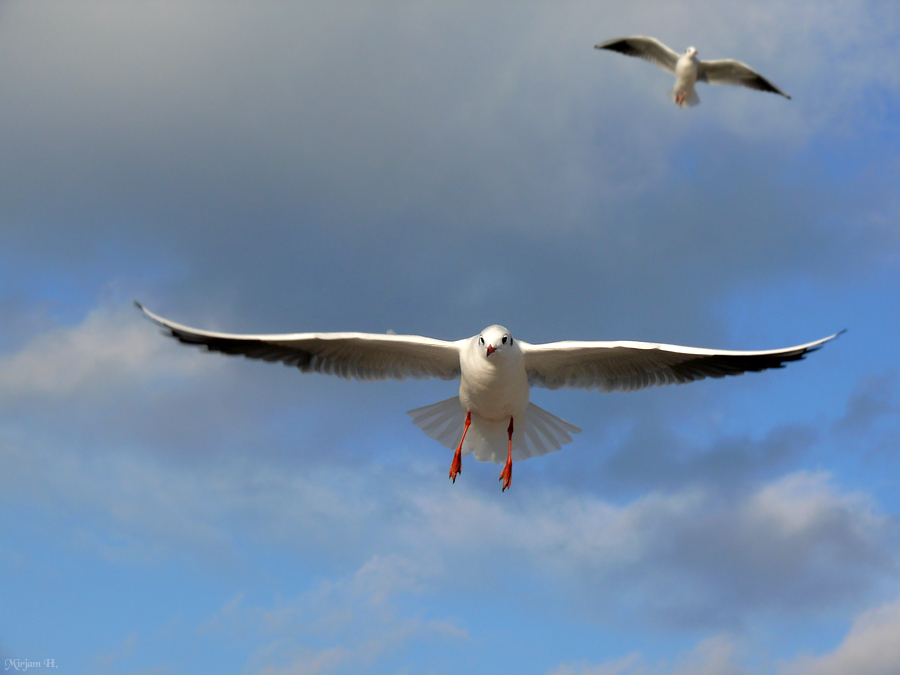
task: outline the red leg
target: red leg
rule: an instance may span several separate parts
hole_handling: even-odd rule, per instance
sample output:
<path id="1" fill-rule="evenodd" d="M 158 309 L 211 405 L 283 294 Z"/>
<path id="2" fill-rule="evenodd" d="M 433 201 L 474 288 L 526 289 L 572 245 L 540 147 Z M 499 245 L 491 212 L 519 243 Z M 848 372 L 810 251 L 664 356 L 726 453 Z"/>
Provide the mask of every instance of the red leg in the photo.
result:
<path id="1" fill-rule="evenodd" d="M 467 412 L 464 429 L 460 443 L 456 451 L 450 468 L 449 477 L 455 485 L 456 478 L 461 472 L 461 452 L 464 440 L 471 421 L 471 413 Z"/>
<path id="2" fill-rule="evenodd" d="M 502 492 L 511 487 L 512 467 L 512 459 L 511 455 L 512 445 L 512 437 L 514 429 L 513 424 L 513 419 L 511 416 L 508 431 L 509 442 L 508 451 L 508 457 L 505 466 L 501 473 L 500 478 L 503 483 Z"/>

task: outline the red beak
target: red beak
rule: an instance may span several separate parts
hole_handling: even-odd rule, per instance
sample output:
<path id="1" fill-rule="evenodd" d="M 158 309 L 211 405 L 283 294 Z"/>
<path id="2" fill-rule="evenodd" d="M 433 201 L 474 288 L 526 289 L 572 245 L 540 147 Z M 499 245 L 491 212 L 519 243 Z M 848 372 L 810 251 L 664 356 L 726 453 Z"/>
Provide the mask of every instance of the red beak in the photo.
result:
<path id="1" fill-rule="evenodd" d="M 489 344 L 487 347 L 486 356 L 488 356 L 488 357 L 496 350 L 493 346 Z"/>

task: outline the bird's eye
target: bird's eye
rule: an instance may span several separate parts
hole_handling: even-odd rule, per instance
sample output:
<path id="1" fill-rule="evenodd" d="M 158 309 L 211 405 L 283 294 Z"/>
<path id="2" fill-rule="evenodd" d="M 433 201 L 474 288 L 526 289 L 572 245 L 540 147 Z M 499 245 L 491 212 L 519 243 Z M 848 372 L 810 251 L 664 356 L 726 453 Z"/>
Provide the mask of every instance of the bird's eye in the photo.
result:
<path id="1" fill-rule="evenodd" d="M 506 344 L 508 340 L 508 336 L 503 336 L 502 339 L 502 343 L 505 344 Z"/>
<path id="2" fill-rule="evenodd" d="M 484 345 L 484 341 L 483 337 L 480 336 L 479 339 L 479 343 L 480 345 Z"/>

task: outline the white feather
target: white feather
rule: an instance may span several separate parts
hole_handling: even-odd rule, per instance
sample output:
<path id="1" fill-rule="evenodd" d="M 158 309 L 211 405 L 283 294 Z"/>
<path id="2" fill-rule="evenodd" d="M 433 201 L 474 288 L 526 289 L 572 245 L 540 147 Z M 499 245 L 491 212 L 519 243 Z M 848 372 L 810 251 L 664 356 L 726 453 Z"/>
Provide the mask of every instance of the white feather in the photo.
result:
<path id="1" fill-rule="evenodd" d="M 515 420 L 513 438 L 513 459 L 518 461 L 560 450 L 563 445 L 573 441 L 571 434 L 582 432 L 579 428 L 529 402 L 525 415 Z M 462 436 L 466 413 L 457 396 L 430 405 L 408 411 L 414 424 L 430 437 L 448 449 L 455 450 Z M 474 454 L 476 460 L 500 464 L 505 462 L 508 446 L 508 420 L 489 420 L 473 413 L 462 451 L 463 455 Z"/>

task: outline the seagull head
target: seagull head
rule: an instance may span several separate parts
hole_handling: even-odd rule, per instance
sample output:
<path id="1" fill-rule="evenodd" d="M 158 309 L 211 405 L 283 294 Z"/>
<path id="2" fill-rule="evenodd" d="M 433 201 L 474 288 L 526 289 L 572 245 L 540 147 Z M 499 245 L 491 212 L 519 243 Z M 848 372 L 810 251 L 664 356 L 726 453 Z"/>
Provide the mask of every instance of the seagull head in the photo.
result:
<path id="1" fill-rule="evenodd" d="M 696 48 L 692 46 L 689 46 L 685 51 L 685 55 L 689 57 L 690 58 L 694 58 L 697 56 L 698 52 Z"/>
<path id="2" fill-rule="evenodd" d="M 497 354 L 512 346 L 514 342 L 510 332 L 504 327 L 498 325 L 494 325 L 485 329 L 477 338 L 477 343 L 480 350 L 484 349 L 485 358 L 491 358 L 493 354 Z M 497 359 L 495 355 L 492 360 Z"/>

